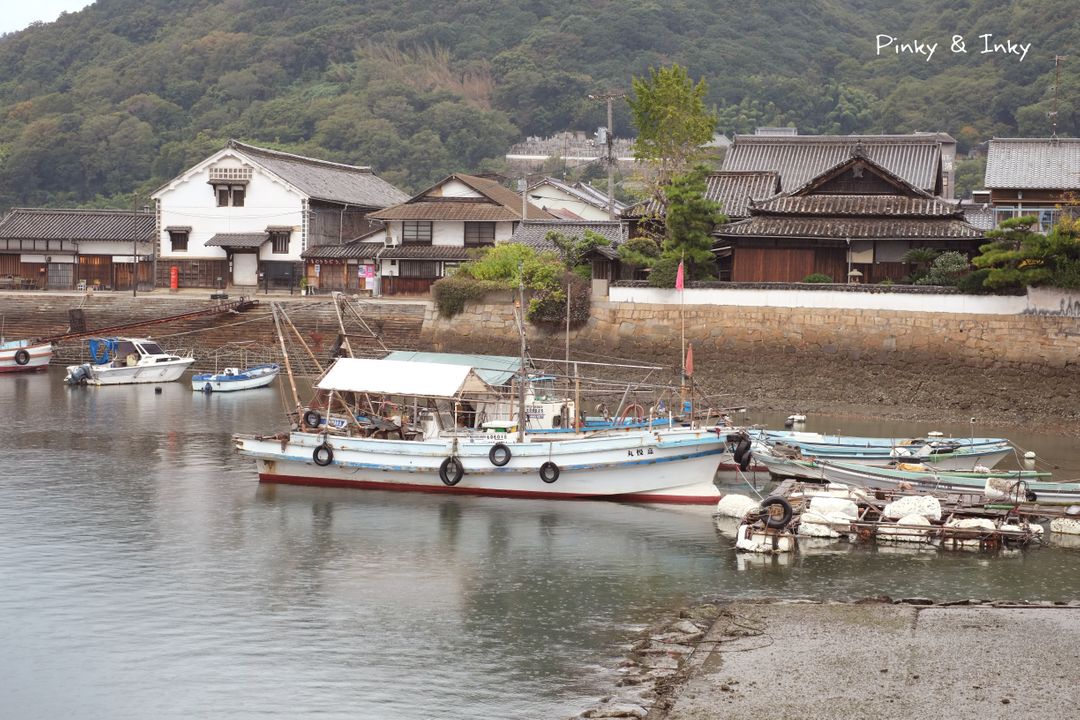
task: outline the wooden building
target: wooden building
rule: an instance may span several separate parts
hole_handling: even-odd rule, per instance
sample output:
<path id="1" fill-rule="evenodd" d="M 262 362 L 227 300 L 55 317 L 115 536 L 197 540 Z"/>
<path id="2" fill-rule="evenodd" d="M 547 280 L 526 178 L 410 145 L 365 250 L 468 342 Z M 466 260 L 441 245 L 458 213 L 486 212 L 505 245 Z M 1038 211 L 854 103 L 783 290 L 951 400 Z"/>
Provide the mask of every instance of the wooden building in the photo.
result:
<path id="1" fill-rule="evenodd" d="M 995 225 L 1010 217 L 1035 216 L 1037 223 L 1036 230 L 1047 233 L 1058 220 L 1062 211 L 1075 207 L 1080 193 L 1080 138 L 1047 138 L 994 138 L 989 142 L 984 183 L 989 192 Z"/>
<path id="2" fill-rule="evenodd" d="M 731 254 L 731 280 L 745 282 L 800 282 L 816 272 L 829 276 L 833 282 L 844 282 L 853 278 L 870 283 L 901 279 L 912 271 L 901 259 L 908 250 L 921 247 L 959 251 L 969 254 L 976 253 L 984 233 L 964 220 L 960 203 L 938 197 L 912 184 L 868 157 L 857 145 L 846 159 L 805 182 L 801 187 L 748 204 L 749 217 L 717 227 L 717 246 Z"/>

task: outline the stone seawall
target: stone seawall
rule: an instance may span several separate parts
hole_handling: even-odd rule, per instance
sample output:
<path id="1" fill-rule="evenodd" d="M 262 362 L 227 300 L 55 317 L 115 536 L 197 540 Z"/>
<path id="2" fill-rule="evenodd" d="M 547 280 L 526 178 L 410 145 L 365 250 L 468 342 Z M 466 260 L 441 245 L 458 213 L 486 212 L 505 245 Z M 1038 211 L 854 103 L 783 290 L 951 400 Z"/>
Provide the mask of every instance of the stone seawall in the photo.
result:
<path id="1" fill-rule="evenodd" d="M 866 412 L 915 420 L 964 420 L 976 415 L 981 423 L 1039 422 L 1075 430 L 1080 410 L 1080 318 L 1030 315 L 994 316 L 883 311 L 687 305 L 684 309 L 687 342 L 693 342 L 697 383 L 719 394 L 722 404 L 791 411 Z M 668 366 L 674 370 L 680 366 L 680 307 L 671 305 L 594 302 L 591 320 L 570 334 L 571 356 L 579 360 L 621 359 Z M 421 337 L 423 344 L 439 350 L 517 354 L 518 342 L 511 302 L 487 302 L 469 305 L 463 314 L 447 320 L 428 308 Z M 563 358 L 565 335 L 559 327 L 545 330 L 529 326 L 526 334 L 533 357 Z"/>

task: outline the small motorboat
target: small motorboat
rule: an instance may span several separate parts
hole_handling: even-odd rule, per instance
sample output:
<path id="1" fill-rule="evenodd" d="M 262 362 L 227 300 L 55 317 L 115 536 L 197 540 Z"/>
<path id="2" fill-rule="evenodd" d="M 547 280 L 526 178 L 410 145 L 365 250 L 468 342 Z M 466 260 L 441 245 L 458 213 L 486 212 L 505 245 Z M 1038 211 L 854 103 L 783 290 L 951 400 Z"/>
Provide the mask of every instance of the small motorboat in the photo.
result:
<path id="1" fill-rule="evenodd" d="M 165 350 L 155 341 L 144 338 L 98 338 L 89 340 L 89 353 L 93 361 L 68 367 L 65 382 L 69 384 L 110 385 L 176 381 L 196 360 L 189 354 L 182 356 Z"/>
<path id="2" fill-rule="evenodd" d="M 26 340 L 17 340 L 4 342 L 0 337 L 0 372 L 15 372 L 45 370 L 49 364 L 53 350 L 51 343 Z"/>
<path id="3" fill-rule="evenodd" d="M 243 369 L 237 368 L 225 368 L 221 373 L 205 374 L 197 374 L 192 377 L 192 390 L 209 393 L 214 392 L 227 392 L 252 389 L 270 385 L 281 370 L 277 364 L 270 363 L 258 365 Z"/>

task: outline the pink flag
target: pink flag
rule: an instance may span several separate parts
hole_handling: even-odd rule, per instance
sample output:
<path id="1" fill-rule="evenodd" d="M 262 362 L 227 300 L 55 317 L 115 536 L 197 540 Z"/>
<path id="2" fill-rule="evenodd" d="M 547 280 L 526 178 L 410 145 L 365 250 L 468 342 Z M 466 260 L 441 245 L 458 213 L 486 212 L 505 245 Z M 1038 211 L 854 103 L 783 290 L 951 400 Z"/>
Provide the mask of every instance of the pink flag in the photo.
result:
<path id="1" fill-rule="evenodd" d="M 683 262 L 681 259 L 680 261 L 677 272 L 675 283 L 675 289 L 680 290 L 684 290 L 684 267 Z"/>
<path id="2" fill-rule="evenodd" d="M 685 361 L 685 373 L 687 377 L 693 376 L 693 351 L 692 342 L 688 346 Z"/>

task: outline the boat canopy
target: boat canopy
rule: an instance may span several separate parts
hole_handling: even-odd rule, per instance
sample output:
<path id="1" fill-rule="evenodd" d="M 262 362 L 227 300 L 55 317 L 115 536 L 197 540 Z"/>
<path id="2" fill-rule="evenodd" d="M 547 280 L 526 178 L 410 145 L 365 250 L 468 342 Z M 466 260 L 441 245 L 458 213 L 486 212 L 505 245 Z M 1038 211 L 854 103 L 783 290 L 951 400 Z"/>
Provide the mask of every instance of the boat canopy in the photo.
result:
<path id="1" fill-rule="evenodd" d="M 389 360 L 471 366 L 479 377 L 492 386 L 505 385 L 520 370 L 520 359 L 512 356 L 503 356 L 412 351 L 392 351 L 384 359 Z"/>
<path id="2" fill-rule="evenodd" d="M 438 398 L 457 398 L 467 394 L 491 394 L 495 390 L 480 378 L 474 368 L 468 366 L 392 360 L 378 360 L 351 358 L 339 358 L 316 384 L 316 389 L 325 390 Z"/>

